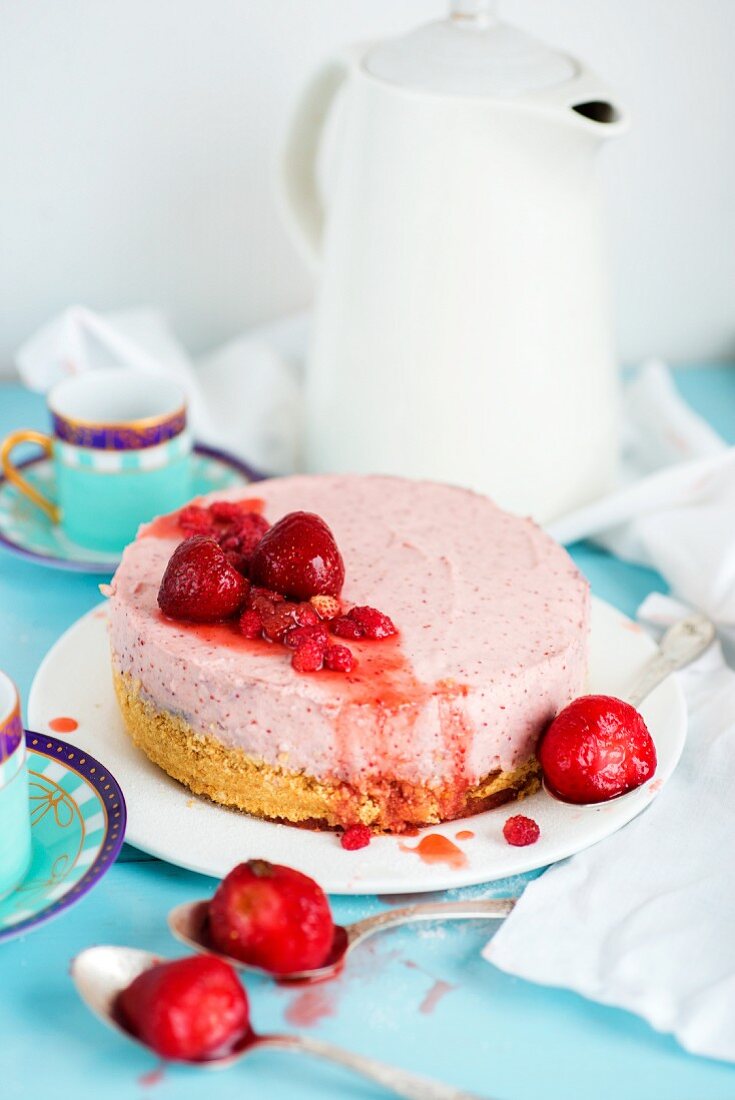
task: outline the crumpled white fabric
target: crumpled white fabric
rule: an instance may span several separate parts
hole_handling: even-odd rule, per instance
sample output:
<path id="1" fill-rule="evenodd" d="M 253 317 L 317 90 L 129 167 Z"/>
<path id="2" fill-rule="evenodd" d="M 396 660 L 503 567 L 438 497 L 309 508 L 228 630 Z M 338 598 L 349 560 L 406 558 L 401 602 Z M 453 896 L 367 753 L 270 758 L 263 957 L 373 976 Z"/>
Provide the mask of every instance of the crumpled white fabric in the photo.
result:
<path id="1" fill-rule="evenodd" d="M 289 473 L 298 466 L 300 444 L 301 362 L 307 338 L 307 315 L 296 315 L 256 328 L 203 357 L 194 360 L 178 342 L 161 312 L 150 308 L 101 315 L 77 305 L 48 322 L 17 351 L 16 364 L 22 381 L 29 388 L 43 392 L 68 375 L 111 366 L 126 366 L 172 376 L 180 382 L 188 396 L 190 423 L 198 441 L 229 451 L 266 473 Z"/>
<path id="2" fill-rule="evenodd" d="M 594 1000 L 634 1011 L 659 1030 L 672 1033 L 689 1052 L 735 1061 L 735 875 L 731 870 L 735 832 L 735 675 L 718 643 L 680 675 L 689 707 L 689 731 L 681 763 L 663 791 L 646 812 L 608 839 L 550 869 L 528 886 L 519 904 L 483 953 L 499 968 L 540 984 L 570 988 Z M 564 542 L 590 536 L 619 556 L 657 568 L 669 583 L 676 600 L 656 595 L 647 598 L 638 615 L 654 629 L 682 617 L 692 606 L 706 612 L 717 624 L 721 639 L 733 653 L 735 636 L 735 453 L 678 397 L 666 368 L 656 363 L 645 366 L 625 391 L 627 483 L 610 496 L 554 523 L 550 531 Z"/>

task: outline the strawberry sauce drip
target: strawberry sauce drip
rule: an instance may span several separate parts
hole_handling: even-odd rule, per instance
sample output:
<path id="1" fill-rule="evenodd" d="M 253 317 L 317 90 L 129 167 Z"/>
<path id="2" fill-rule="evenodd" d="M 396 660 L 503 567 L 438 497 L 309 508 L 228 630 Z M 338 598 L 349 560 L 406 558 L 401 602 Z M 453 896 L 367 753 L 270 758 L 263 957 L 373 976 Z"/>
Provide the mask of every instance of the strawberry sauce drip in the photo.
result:
<path id="1" fill-rule="evenodd" d="M 415 853 L 425 864 L 444 864 L 456 870 L 461 869 L 467 865 L 467 856 L 453 841 L 440 834 L 429 834 L 421 839 L 418 845 L 410 846 L 399 842 L 400 851 Z"/>
<path id="2" fill-rule="evenodd" d="M 248 639 L 240 632 L 237 620 L 211 624 L 196 624 L 171 620 L 158 611 L 159 621 L 179 633 L 185 632 L 193 635 L 208 645 L 238 651 L 255 655 L 262 654 L 264 649 L 264 643 L 262 639 L 254 640 Z"/>

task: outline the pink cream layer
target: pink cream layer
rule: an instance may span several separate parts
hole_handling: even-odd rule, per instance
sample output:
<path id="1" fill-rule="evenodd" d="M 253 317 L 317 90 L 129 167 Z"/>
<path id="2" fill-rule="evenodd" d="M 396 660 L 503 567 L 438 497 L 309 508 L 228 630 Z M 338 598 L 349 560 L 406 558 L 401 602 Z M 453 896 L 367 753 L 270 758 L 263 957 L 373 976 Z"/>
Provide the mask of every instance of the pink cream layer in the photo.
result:
<path id="1" fill-rule="evenodd" d="M 113 582 L 109 612 L 115 667 L 140 682 L 143 696 L 159 708 L 184 717 L 191 726 L 272 765 L 355 782 L 368 775 L 422 782 L 474 782 L 495 769 L 512 769 L 527 760 L 545 723 L 583 688 L 586 670 L 589 603 L 588 586 L 566 553 L 530 521 L 509 515 L 481 496 L 449 486 L 384 477 L 300 476 L 261 482 L 249 489 L 215 494 L 211 499 L 260 499 L 269 522 L 300 508 L 324 516 L 334 532 L 346 564 L 345 602 L 376 606 L 391 616 L 401 632 L 396 640 L 349 643 L 360 663 L 354 673 L 296 674 L 284 647 L 245 641 L 231 624 L 198 628 L 165 620 L 155 602 L 163 571 L 180 536 L 165 523 L 146 528 L 126 550 Z"/>

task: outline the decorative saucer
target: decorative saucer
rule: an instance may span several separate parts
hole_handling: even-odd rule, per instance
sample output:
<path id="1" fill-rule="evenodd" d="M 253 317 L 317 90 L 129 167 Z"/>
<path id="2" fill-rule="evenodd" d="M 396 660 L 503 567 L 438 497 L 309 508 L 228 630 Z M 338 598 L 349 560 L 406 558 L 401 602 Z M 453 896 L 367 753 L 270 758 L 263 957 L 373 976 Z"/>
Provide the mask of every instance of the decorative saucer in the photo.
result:
<path id="1" fill-rule="evenodd" d="M 15 891 L 0 901 L 0 942 L 24 933 L 64 911 L 87 894 L 113 864 L 123 843 L 126 821 L 125 801 L 119 786 L 106 768 L 90 755 L 55 737 L 26 731 L 32 846 L 31 864 L 25 879 Z"/>
<path id="2" fill-rule="evenodd" d="M 24 497 L 16 488 L 0 476 L 0 544 L 17 555 L 49 567 L 75 572 L 107 574 L 114 572 L 119 562 L 119 557 L 102 558 L 99 551 L 88 550 L 71 542 L 58 527 L 53 525 L 47 516 Z M 262 479 L 262 475 L 230 454 L 201 445 L 195 445 L 193 457 L 192 497 Z M 38 457 L 19 464 L 29 481 L 41 488 L 45 495 L 53 496 L 54 476 L 52 463 L 48 458 Z"/>

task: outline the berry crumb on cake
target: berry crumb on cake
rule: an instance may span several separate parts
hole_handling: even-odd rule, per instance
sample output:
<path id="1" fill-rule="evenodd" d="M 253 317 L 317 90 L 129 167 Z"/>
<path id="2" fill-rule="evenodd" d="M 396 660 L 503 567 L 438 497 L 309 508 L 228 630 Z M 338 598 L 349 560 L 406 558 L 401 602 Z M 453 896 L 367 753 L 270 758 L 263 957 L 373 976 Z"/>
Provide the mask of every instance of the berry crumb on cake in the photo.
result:
<path id="1" fill-rule="evenodd" d="M 537 738 L 555 714 L 582 690 L 586 673 L 589 588 L 565 552 L 531 521 L 506 514 L 483 496 L 449 486 L 384 477 L 298 476 L 267 481 L 200 500 L 143 528 L 125 552 L 111 587 L 109 615 L 114 681 L 125 724 L 134 741 L 155 763 L 196 793 L 261 817 L 346 829 L 356 825 L 397 832 L 498 806 L 538 788 Z"/>

